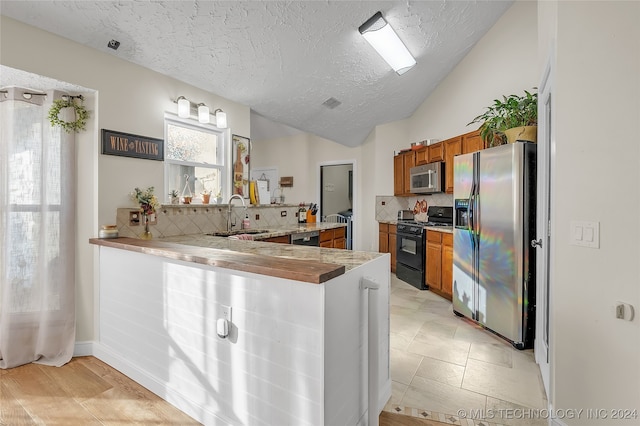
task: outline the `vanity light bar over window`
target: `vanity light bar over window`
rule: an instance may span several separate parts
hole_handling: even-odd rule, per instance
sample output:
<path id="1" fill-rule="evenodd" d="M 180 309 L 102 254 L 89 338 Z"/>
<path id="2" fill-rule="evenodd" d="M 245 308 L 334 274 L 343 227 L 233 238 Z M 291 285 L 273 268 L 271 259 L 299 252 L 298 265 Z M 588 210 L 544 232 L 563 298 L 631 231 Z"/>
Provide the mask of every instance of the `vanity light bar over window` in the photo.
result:
<path id="1" fill-rule="evenodd" d="M 176 100 L 178 107 L 177 113 L 180 118 L 191 118 L 192 102 L 187 99 L 183 96 L 179 96 Z M 198 120 L 199 122 L 205 124 L 210 122 L 210 108 L 203 103 L 196 104 Z M 227 120 L 226 113 L 221 109 L 217 109 L 213 112 L 216 118 L 216 127 L 221 128 L 227 128 Z"/>

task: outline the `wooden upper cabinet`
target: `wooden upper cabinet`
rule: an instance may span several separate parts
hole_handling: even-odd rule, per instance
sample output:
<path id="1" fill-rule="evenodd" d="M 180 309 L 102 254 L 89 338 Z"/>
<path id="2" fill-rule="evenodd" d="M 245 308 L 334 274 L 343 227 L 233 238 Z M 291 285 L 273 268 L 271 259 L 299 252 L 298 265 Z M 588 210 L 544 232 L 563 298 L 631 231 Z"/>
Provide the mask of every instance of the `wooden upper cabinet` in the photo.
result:
<path id="1" fill-rule="evenodd" d="M 462 136 L 457 137 L 453 138 L 443 141 L 445 154 L 445 193 L 453 193 L 454 179 L 454 156 L 462 154 Z"/>
<path id="2" fill-rule="evenodd" d="M 462 135 L 462 154 L 470 153 L 484 149 L 484 141 L 483 141 L 479 130 L 475 130 L 477 131 L 472 132 Z"/>
<path id="3" fill-rule="evenodd" d="M 444 161 L 444 146 L 443 142 L 439 142 L 428 146 L 429 156 L 428 162 L 431 162 Z"/>
<path id="4" fill-rule="evenodd" d="M 404 166 L 402 153 L 394 157 L 394 195 L 399 196 L 404 194 Z"/>
<path id="5" fill-rule="evenodd" d="M 404 172 L 404 195 L 410 195 L 410 179 L 411 181 L 410 173 L 410 169 L 415 166 L 415 151 L 410 151 L 403 154 Z"/>
<path id="6" fill-rule="evenodd" d="M 408 151 L 395 156 L 394 159 L 394 196 L 403 196 L 410 195 L 410 180 L 409 169 L 415 166 L 415 157 L 416 159 L 415 151 Z"/>
<path id="7" fill-rule="evenodd" d="M 425 146 L 415 151 L 415 165 L 417 166 L 421 165 L 426 164 L 429 162 L 429 153 L 428 148 L 429 147 Z"/>

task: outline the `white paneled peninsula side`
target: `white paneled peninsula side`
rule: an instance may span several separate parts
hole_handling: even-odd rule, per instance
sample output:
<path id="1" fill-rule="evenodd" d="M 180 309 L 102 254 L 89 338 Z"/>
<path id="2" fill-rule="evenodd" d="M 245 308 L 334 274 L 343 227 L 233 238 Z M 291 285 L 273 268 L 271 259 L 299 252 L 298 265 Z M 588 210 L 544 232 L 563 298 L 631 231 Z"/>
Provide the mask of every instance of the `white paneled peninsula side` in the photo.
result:
<path id="1" fill-rule="evenodd" d="M 204 424 L 211 425 L 366 425 L 373 416 L 377 417 L 392 393 L 389 363 L 389 294 L 390 278 L 389 255 L 385 254 L 185 235 L 180 241 L 142 240 L 127 238 L 89 240 L 99 247 L 99 337 L 94 354 Z M 231 307 L 231 320 L 227 339 L 218 336 L 215 324 Z"/>

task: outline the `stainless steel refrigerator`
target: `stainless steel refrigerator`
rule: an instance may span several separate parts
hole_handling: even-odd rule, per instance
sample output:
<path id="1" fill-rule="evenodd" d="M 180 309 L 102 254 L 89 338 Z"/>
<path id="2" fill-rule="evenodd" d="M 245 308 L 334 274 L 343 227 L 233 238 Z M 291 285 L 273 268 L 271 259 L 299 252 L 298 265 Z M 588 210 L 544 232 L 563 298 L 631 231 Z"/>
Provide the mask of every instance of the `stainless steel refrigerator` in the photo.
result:
<path id="1" fill-rule="evenodd" d="M 535 239 L 536 180 L 536 145 L 532 143 L 518 142 L 454 157 L 454 254 L 453 277 L 453 310 L 457 315 L 467 317 L 511 342 L 515 348 L 522 349 L 532 347 L 535 322 L 535 250 L 530 247 L 531 240 Z"/>

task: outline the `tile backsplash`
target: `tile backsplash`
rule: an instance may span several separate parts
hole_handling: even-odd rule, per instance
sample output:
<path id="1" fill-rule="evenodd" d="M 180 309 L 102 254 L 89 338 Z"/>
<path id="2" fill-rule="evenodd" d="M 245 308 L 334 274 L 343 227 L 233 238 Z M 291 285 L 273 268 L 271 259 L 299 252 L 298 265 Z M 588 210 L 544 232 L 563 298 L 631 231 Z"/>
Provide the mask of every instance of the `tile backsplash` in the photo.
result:
<path id="1" fill-rule="evenodd" d="M 226 230 L 228 205 L 214 205 L 192 204 L 188 205 L 162 205 L 156 212 L 156 223 L 150 225 L 150 230 L 156 238 L 164 237 L 212 232 Z M 266 205 L 264 206 L 248 206 L 246 212 L 249 216 L 251 228 L 265 228 L 297 224 L 298 205 Z M 139 225 L 131 225 L 129 221 L 130 212 L 137 212 L 136 208 L 118 208 L 116 217 L 119 236 L 124 237 L 138 238 L 143 232 L 145 226 Z M 236 224 L 232 229 L 240 229 L 241 222 L 245 215 L 245 209 L 240 205 L 234 205 L 232 212 L 232 220 Z"/>
<path id="2" fill-rule="evenodd" d="M 376 196 L 376 211 L 375 213 L 376 221 L 393 221 L 397 220 L 397 212 L 400 210 L 412 210 L 416 202 L 419 201 L 426 200 L 428 206 L 453 206 L 453 196 L 449 194 L 440 193 L 442 194 L 436 194 L 406 197 L 384 196 Z"/>

